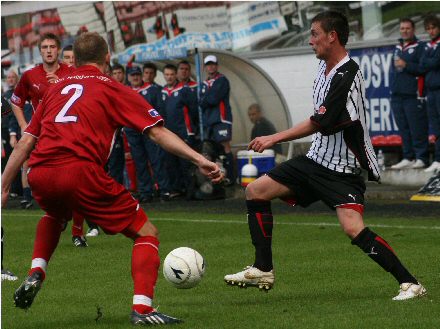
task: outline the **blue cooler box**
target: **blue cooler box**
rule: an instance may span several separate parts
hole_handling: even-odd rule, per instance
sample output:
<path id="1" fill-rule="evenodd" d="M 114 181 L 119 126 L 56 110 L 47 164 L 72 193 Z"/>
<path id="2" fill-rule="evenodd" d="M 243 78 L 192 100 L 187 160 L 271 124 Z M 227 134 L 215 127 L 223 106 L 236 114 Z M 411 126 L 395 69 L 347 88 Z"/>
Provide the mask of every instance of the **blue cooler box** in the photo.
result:
<path id="1" fill-rule="evenodd" d="M 243 151 L 238 151 L 237 156 L 237 165 L 238 175 L 241 181 L 241 170 L 244 165 L 248 164 L 251 158 L 252 163 L 258 168 L 258 177 L 264 174 L 270 170 L 275 166 L 275 152 L 271 148 L 260 153 L 252 151 L 242 150 Z"/>

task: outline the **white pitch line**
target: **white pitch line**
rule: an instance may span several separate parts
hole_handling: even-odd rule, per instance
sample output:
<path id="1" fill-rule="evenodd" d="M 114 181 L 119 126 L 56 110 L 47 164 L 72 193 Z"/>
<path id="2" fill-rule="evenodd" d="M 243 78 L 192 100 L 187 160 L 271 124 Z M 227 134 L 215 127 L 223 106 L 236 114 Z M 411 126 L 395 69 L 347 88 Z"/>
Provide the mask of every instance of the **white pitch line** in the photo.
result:
<path id="1" fill-rule="evenodd" d="M 232 220 L 198 219 L 172 218 L 160 218 L 148 217 L 155 221 L 170 221 L 179 222 L 210 223 L 233 224 L 247 224 L 247 222 L 243 220 L 243 221 Z M 368 226 L 373 227 L 383 228 L 402 229 L 409 229 L 432 230 L 440 230 L 440 226 L 414 226 L 398 225 L 376 224 L 368 224 Z M 278 225 L 306 226 L 318 226 L 337 227 L 341 226 L 337 223 L 321 222 L 277 222 L 276 220 L 275 224 Z M 9 214 L 6 216 L 15 217 L 41 217 L 43 214 Z"/>
<path id="2" fill-rule="evenodd" d="M 152 218 L 153 221 L 177 221 L 186 222 L 209 223 L 224 223 L 231 224 L 229 223 L 236 224 L 247 224 L 247 221 L 215 220 L 205 220 L 189 219 L 167 218 Z M 386 228 L 409 229 L 434 230 L 440 230 L 440 226 L 411 226 L 397 225 L 375 224 L 367 224 L 372 227 Z M 319 222 L 279 222 L 275 221 L 275 225 L 282 225 L 305 226 L 321 226 L 338 227 L 341 225 L 337 223 Z"/>

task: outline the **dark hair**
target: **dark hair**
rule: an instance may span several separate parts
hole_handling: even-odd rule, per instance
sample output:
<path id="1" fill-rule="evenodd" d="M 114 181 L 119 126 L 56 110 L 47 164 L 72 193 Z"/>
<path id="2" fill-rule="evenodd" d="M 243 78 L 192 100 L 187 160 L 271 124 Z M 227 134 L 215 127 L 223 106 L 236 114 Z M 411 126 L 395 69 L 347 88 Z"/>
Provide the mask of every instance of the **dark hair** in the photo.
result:
<path id="1" fill-rule="evenodd" d="M 107 53 L 108 55 L 108 46 L 105 40 L 96 32 L 84 32 L 78 36 L 74 43 L 74 47 L 73 47 L 75 59 L 78 66 L 83 65 L 87 63 L 95 63 L 101 65 L 105 64 L 106 58 Z"/>
<path id="2" fill-rule="evenodd" d="M 70 45 L 65 46 L 62 50 L 62 52 L 69 51 L 73 51 L 73 45 L 70 44 Z"/>
<path id="3" fill-rule="evenodd" d="M 401 18 L 399 22 L 399 23 L 403 23 L 407 22 L 411 24 L 412 28 L 415 28 L 415 24 L 413 20 L 407 17 L 403 18 Z"/>
<path id="4" fill-rule="evenodd" d="M 191 64 L 186 60 L 182 60 L 178 63 L 177 68 L 178 68 L 182 65 L 189 65 L 187 66 L 191 67 Z"/>
<path id="5" fill-rule="evenodd" d="M 115 71 L 116 70 L 120 70 L 124 73 L 125 73 L 125 69 L 124 66 L 118 63 L 115 63 L 115 64 L 111 66 L 111 72 Z"/>
<path id="6" fill-rule="evenodd" d="M 424 20 L 424 26 L 426 30 L 430 25 L 432 25 L 435 27 L 440 27 L 440 20 L 437 16 L 433 14 L 430 14 L 426 16 Z"/>
<path id="7" fill-rule="evenodd" d="M 157 67 L 154 63 L 150 62 L 146 62 L 143 66 L 143 72 L 146 69 L 150 69 L 154 70 L 155 74 L 157 71 Z"/>
<path id="8" fill-rule="evenodd" d="M 248 111 L 252 109 L 254 109 L 258 112 L 262 112 L 260 105 L 258 103 L 254 103 L 252 104 L 248 107 Z"/>
<path id="9" fill-rule="evenodd" d="M 334 31 L 337 33 L 339 41 L 342 46 L 346 45 L 348 40 L 349 30 L 348 20 L 347 20 L 346 16 L 339 12 L 335 11 L 326 11 L 316 15 L 312 20 L 311 23 L 319 22 L 323 30 L 327 33 Z"/>
<path id="10" fill-rule="evenodd" d="M 46 33 L 40 37 L 40 41 L 39 42 L 38 47 L 41 51 L 41 45 L 44 40 L 54 40 L 56 42 L 57 48 L 61 48 L 61 42 L 60 40 L 55 34 L 51 33 Z"/>
<path id="11" fill-rule="evenodd" d="M 171 64 L 166 64 L 163 69 L 164 72 L 166 70 L 164 69 L 169 69 L 175 71 L 173 72 L 177 72 L 177 67 L 175 65 Z"/>

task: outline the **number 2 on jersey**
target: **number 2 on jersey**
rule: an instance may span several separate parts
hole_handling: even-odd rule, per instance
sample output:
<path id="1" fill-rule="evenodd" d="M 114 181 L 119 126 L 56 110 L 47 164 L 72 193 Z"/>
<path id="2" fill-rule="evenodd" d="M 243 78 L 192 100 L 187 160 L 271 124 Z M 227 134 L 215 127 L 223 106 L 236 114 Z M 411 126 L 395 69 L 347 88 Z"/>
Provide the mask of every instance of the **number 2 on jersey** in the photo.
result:
<path id="1" fill-rule="evenodd" d="M 77 122 L 78 117 L 73 115 L 66 115 L 71 106 L 72 106 L 77 99 L 81 97 L 83 90 L 83 86 L 79 84 L 73 84 L 66 86 L 61 92 L 61 94 L 66 95 L 71 89 L 75 89 L 74 93 L 73 94 L 66 103 L 60 111 L 55 118 L 55 122 L 62 123 L 73 122 Z"/>

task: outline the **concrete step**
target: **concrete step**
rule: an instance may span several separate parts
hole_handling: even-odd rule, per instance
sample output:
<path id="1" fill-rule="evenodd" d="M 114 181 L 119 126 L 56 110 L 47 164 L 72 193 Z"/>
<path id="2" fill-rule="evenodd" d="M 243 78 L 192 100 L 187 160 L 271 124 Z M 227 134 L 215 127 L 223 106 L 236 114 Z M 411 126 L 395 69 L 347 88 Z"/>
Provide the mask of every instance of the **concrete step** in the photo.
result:
<path id="1" fill-rule="evenodd" d="M 425 185 L 429 178 L 435 174 L 433 173 L 428 173 L 424 172 L 424 169 L 403 169 L 397 170 L 386 168 L 386 170 L 381 172 L 381 182 L 384 184 L 402 186 L 423 187 L 421 186 Z"/>

